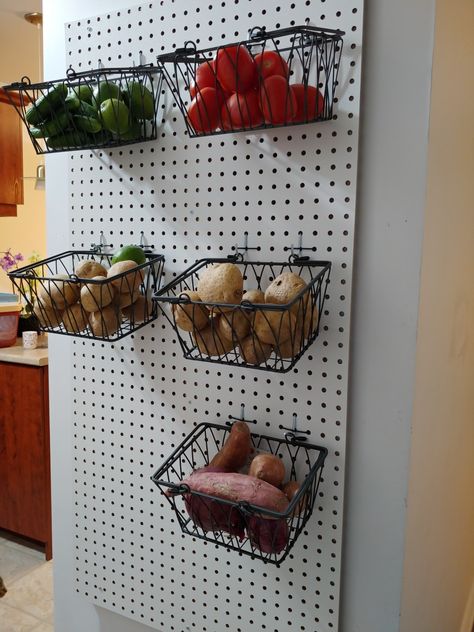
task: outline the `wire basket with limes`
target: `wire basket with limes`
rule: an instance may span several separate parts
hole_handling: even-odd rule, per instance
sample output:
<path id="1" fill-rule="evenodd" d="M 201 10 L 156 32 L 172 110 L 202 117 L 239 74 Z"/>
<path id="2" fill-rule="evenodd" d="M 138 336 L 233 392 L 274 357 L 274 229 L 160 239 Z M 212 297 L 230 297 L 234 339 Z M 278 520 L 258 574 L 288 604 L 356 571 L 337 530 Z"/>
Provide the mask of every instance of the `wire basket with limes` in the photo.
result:
<path id="1" fill-rule="evenodd" d="M 155 254 L 151 247 L 132 245 L 125 246 L 114 252 L 110 252 L 110 246 L 99 245 L 87 250 L 68 251 L 33 263 L 9 273 L 10 279 L 28 304 L 32 313 L 37 317 L 41 331 L 97 340 L 114 342 L 136 331 L 157 318 L 157 311 L 151 300 L 152 293 L 159 289 L 163 272 L 164 256 Z"/>
<path id="2" fill-rule="evenodd" d="M 109 148 L 156 139 L 159 113 L 159 101 L 162 93 L 163 75 L 157 67 L 150 65 L 133 67 L 95 70 L 77 73 L 70 67 L 65 79 L 32 84 L 27 76 L 20 81 L 4 87 L 7 94 L 25 124 L 37 154 L 87 149 Z"/>

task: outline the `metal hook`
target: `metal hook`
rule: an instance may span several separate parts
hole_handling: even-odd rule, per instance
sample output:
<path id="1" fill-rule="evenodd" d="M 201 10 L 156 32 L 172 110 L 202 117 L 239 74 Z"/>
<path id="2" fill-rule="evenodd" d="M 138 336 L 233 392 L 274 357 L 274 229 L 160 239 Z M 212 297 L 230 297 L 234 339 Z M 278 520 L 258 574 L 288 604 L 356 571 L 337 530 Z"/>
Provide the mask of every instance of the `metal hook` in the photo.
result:
<path id="1" fill-rule="evenodd" d="M 247 423 L 257 423 L 256 420 L 251 420 L 245 419 L 245 405 L 241 403 L 240 412 L 240 417 L 236 417 L 229 414 L 229 418 L 235 421 L 244 421 Z M 230 422 L 227 422 L 228 425 L 231 425 Z"/>
<path id="2" fill-rule="evenodd" d="M 284 435 L 287 440 L 291 442 L 298 441 L 302 442 L 307 440 L 308 436 L 300 436 L 303 435 L 309 435 L 311 431 L 307 430 L 301 430 L 297 428 L 298 421 L 297 414 L 293 413 L 292 423 L 292 427 L 290 428 L 280 425 L 280 429 L 287 430 Z"/>
<path id="3" fill-rule="evenodd" d="M 248 244 L 248 233 L 246 230 L 243 235 L 243 246 L 238 246 L 240 245 L 236 244 L 232 247 L 234 251 L 237 256 L 241 250 L 245 253 L 250 250 L 260 250 L 260 247 L 250 247 Z"/>
<path id="4" fill-rule="evenodd" d="M 144 231 L 140 231 L 140 239 L 139 246 L 146 252 L 154 251 L 153 250 L 154 246 L 153 245 L 149 245 L 145 243 L 146 240 Z"/>
<path id="5" fill-rule="evenodd" d="M 92 243 L 91 246 L 91 250 L 95 251 L 96 253 L 100 253 L 107 248 L 111 248 L 114 246 L 111 244 L 107 244 L 105 238 L 104 232 L 100 230 L 100 233 L 99 244 Z"/>

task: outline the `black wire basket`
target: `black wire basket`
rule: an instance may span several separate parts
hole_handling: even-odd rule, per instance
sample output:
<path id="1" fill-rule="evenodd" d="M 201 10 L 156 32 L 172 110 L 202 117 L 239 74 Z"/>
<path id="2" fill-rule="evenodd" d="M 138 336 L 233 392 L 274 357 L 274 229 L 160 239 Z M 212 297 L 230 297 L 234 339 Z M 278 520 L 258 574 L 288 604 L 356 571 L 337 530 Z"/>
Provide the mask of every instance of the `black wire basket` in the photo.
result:
<path id="1" fill-rule="evenodd" d="M 307 257 L 290 256 L 287 262 L 254 262 L 244 261 L 240 254 L 224 258 L 201 259 L 154 295 L 153 299 L 175 330 L 185 358 L 277 372 L 288 372 L 318 336 L 331 266 L 330 261 L 312 261 Z M 222 264 L 221 269 L 240 285 L 233 296 L 235 301 L 209 300 L 209 292 L 204 292 L 202 279 L 208 275 L 208 270 Z"/>
<path id="2" fill-rule="evenodd" d="M 157 116 L 163 81 L 162 71 L 153 65 L 133 67 L 94 70 L 77 73 L 70 67 L 65 79 L 32 84 L 27 76 L 19 82 L 4 87 L 26 127 L 37 154 L 88 149 L 109 148 L 157 139 Z"/>
<path id="3" fill-rule="evenodd" d="M 332 120 L 344 32 L 308 26 L 295 26 L 268 32 L 262 26 L 251 29 L 247 40 L 221 46 L 197 50 L 194 42 L 186 42 L 184 48 L 158 56 L 157 61 L 164 74 L 167 83 L 184 118 L 188 134 L 192 137 L 246 131 Z"/>
<path id="4" fill-rule="evenodd" d="M 284 512 L 278 512 L 237 499 L 232 501 L 190 489 L 183 481 L 198 469 L 208 466 L 212 458 L 223 445 L 230 431 L 231 426 L 205 422 L 197 425 L 194 429 L 153 475 L 152 480 L 164 494 L 174 511 L 183 533 L 190 535 L 272 564 L 279 564 L 286 558 L 308 521 L 315 507 L 327 449 L 323 447 L 310 444 L 293 436 L 278 438 L 252 433 L 251 438 L 255 455 L 264 452 L 276 455 L 283 461 L 286 472 L 285 482 L 294 481 L 300 486 Z"/>
<path id="5" fill-rule="evenodd" d="M 138 330 L 155 319 L 157 315 L 151 299 L 152 293 L 159 287 L 163 271 L 164 257 L 145 250 L 146 262 L 138 265 L 126 261 L 117 268 L 117 264 L 112 268 L 112 254 L 105 254 L 99 247 L 90 250 L 70 251 L 39 261 L 9 273 L 10 278 L 39 322 L 39 329 L 45 332 L 103 341 L 114 342 Z"/>

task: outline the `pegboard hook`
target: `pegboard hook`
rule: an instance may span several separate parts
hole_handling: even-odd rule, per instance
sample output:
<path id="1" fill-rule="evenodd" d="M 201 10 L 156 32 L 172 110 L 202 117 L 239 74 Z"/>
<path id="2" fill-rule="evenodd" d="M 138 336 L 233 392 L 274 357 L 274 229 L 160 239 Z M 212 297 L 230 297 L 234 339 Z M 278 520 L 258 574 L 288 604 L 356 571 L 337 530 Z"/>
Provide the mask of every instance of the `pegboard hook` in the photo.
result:
<path id="1" fill-rule="evenodd" d="M 146 240 L 144 231 L 140 231 L 140 239 L 139 246 L 146 252 L 153 251 L 154 247 L 153 245 L 149 245 L 145 242 L 148 240 Z"/>
<path id="2" fill-rule="evenodd" d="M 250 247 L 248 244 L 248 233 L 249 232 L 245 231 L 243 237 L 243 246 L 239 246 L 237 243 L 233 248 L 235 252 L 235 256 L 237 257 L 241 256 L 242 260 L 245 258 L 245 253 L 250 250 L 255 250 L 259 251 L 261 247 Z M 243 251 L 243 255 L 240 254 L 240 251 Z"/>
<path id="3" fill-rule="evenodd" d="M 258 422 L 255 420 L 251 420 L 245 419 L 245 405 L 242 403 L 240 407 L 240 417 L 237 417 L 230 415 L 229 416 L 230 419 L 236 421 L 244 421 L 247 423 L 252 423 L 256 424 Z M 227 425 L 231 425 L 231 423 L 227 421 Z"/>
<path id="4" fill-rule="evenodd" d="M 280 424 L 279 428 L 287 431 L 284 435 L 287 440 L 291 442 L 299 441 L 302 442 L 306 441 L 308 437 L 303 435 L 309 435 L 311 431 L 307 430 L 298 429 L 298 418 L 296 413 L 293 413 L 291 429 Z"/>
<path id="5" fill-rule="evenodd" d="M 105 232 L 101 231 L 100 232 L 99 244 L 95 244 L 93 243 L 91 244 L 91 248 L 95 253 L 99 254 L 106 250 L 107 248 L 111 248 L 114 246 L 111 244 L 107 244 L 105 238 L 104 233 Z"/>
<path id="6" fill-rule="evenodd" d="M 303 257 L 302 254 L 303 251 L 311 251 L 314 249 L 310 247 L 303 247 L 303 235 L 302 231 L 298 231 L 298 243 L 296 247 L 291 243 L 290 250 L 291 254 L 290 257 L 290 261 L 305 260 L 309 259 L 309 257 Z M 296 249 L 297 255 L 295 252 Z"/>

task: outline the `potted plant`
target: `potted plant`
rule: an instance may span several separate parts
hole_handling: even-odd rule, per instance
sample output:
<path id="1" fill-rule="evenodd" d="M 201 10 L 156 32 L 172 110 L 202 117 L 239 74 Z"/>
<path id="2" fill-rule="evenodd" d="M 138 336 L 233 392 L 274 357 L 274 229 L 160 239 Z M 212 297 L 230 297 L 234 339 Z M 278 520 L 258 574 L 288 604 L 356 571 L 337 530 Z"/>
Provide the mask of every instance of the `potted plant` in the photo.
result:
<path id="1" fill-rule="evenodd" d="M 27 301 L 21 296 L 22 307 L 23 306 L 19 319 L 17 337 L 21 337 L 24 331 L 36 331 L 40 333 L 39 323 L 37 317 L 33 312 L 31 306 L 32 301 Z M 20 253 L 12 254 L 10 247 L 8 250 L 0 253 L 0 268 L 7 273 L 13 269 L 18 269 L 18 263 L 24 260 L 24 256 Z M 34 263 L 40 259 L 38 252 L 33 252 L 27 261 L 29 264 Z M 35 294 L 34 289 L 35 281 L 30 280 L 28 284 L 29 289 L 28 292 L 31 297 Z"/>

